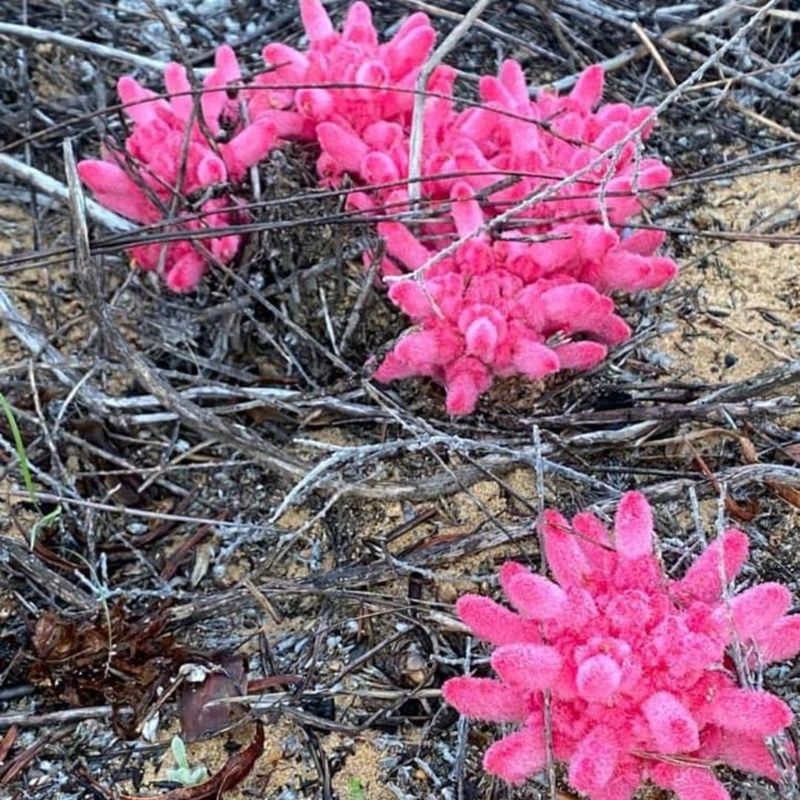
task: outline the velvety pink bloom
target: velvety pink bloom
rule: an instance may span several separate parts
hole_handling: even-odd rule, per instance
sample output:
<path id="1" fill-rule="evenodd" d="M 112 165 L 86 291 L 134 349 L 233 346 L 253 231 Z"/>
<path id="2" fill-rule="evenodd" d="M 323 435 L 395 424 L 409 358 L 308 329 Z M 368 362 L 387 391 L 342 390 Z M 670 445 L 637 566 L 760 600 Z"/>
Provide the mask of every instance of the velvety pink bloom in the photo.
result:
<path id="1" fill-rule="evenodd" d="M 456 237 L 473 237 L 451 258 L 442 260 L 412 283 L 394 285 L 389 298 L 411 317 L 413 328 L 401 338 L 375 374 L 382 381 L 427 375 L 445 386 L 450 414 L 469 414 L 496 378 L 519 374 L 535 382 L 562 369 L 590 370 L 631 333 L 608 295 L 659 288 L 677 274 L 674 262 L 658 253 L 665 237 L 662 232 L 624 227 L 669 183 L 670 171 L 662 162 L 642 155 L 641 146 L 652 128 L 651 109 L 601 103 L 604 71 L 598 66 L 587 69 L 567 96 L 545 91 L 531 99 L 520 63 L 507 59 L 496 74 L 479 79 L 481 106 L 461 108 L 453 101 L 456 70 L 440 65 L 428 79 L 423 121 L 421 193 L 430 217 L 414 234 L 398 222 L 379 225 L 388 254 L 382 265 L 386 278 L 419 269 Z M 409 14 L 389 41 L 381 42 L 366 3 L 354 2 L 337 29 L 320 0 L 298 1 L 308 44 L 303 51 L 276 41 L 262 49 L 267 70 L 245 82 L 233 50 L 221 46 L 196 98 L 184 67 L 169 63 L 163 77 L 169 97 L 162 99 L 130 77 L 120 78 L 118 92 L 132 126 L 123 150 L 79 164 L 80 176 L 101 204 L 137 222 L 193 235 L 165 245 L 143 245 L 130 250 L 136 265 L 159 272 L 174 291 L 191 291 L 211 264 L 230 264 L 242 240 L 237 234 L 196 238 L 199 229 L 241 223 L 249 171 L 286 139 L 319 145 L 318 174 L 322 186 L 339 186 L 345 177 L 359 189 L 348 196 L 347 207 L 364 214 L 407 211 L 410 138 L 416 81 L 433 48 L 436 34 L 426 14 Z M 512 229 L 477 235 L 486 223 L 513 204 L 544 190 L 551 194 L 519 214 Z M 611 151 L 570 185 L 553 189 L 560 181 L 585 168 L 606 151 Z"/>
<path id="2" fill-rule="evenodd" d="M 390 278 L 423 268 L 454 237 L 474 237 L 450 258 L 441 260 L 412 283 L 393 283 L 388 296 L 416 325 L 396 345 L 374 375 L 380 382 L 425 375 L 443 384 L 447 392 L 446 408 L 452 414 L 469 414 L 496 377 L 520 374 L 537 381 L 562 369 L 587 370 L 604 360 L 609 347 L 626 340 L 631 331 L 615 313 L 609 293 L 653 290 L 675 277 L 678 268 L 671 259 L 658 255 L 665 234 L 647 229 L 629 231 L 621 228 L 648 203 L 648 191 L 665 187 L 670 171 L 655 159 L 637 159 L 634 143 L 623 147 L 580 180 L 520 215 L 513 230 L 473 236 L 494 216 L 534 192 L 544 190 L 586 164 L 640 125 L 643 140 L 651 130 L 650 109 L 634 109 L 622 103 L 599 107 L 604 74 L 598 66 L 588 69 L 571 93 L 563 98 L 546 92 L 531 101 L 519 63 L 506 60 L 497 75 L 481 79 L 482 106 L 457 112 L 447 95 L 452 92 L 453 73 L 443 72 L 438 76 L 440 94 L 426 104 L 423 196 L 450 212 L 440 221 L 419 226 L 424 243 L 399 222 L 378 225 L 387 247 L 382 272 Z M 375 157 L 364 140 L 345 130 L 322 125 L 327 175 L 354 174 L 368 189 L 370 182 L 388 182 L 404 174 L 407 164 L 386 151 L 382 170 L 364 168 Z M 365 211 L 391 200 L 403 204 L 402 192 L 383 189 L 354 197 L 351 205 Z M 508 174 L 516 176 L 514 184 L 491 194 L 490 186 Z M 447 178 L 441 173 L 461 171 L 468 174 Z"/>
<path id="3" fill-rule="evenodd" d="M 622 342 L 631 334 L 626 323 L 614 313 L 614 302 L 571 273 L 568 265 L 547 270 L 525 268 L 536 261 L 535 244 L 509 248 L 508 240 L 499 239 L 491 243 L 477 238 L 461 248 L 454 258 L 441 262 L 419 280 L 393 283 L 388 296 L 417 326 L 401 338 L 374 374 L 377 380 L 386 381 L 418 375 L 432 377 L 445 386 L 447 410 L 453 415 L 473 412 L 479 396 L 490 388 L 494 378 L 520 374 L 535 382 L 561 369 L 590 369 L 605 357 L 608 347 Z M 433 254 L 403 224 L 394 222 L 378 224 L 389 256 L 403 267 L 418 270 Z M 474 230 L 484 219 L 475 200 L 458 199 L 453 212 L 459 231 Z"/>
<path id="4" fill-rule="evenodd" d="M 200 201 L 201 194 L 213 187 L 226 190 L 243 179 L 250 167 L 262 159 L 278 140 L 273 126 L 262 121 L 247 125 L 240 115 L 238 101 L 230 96 L 242 78 L 235 55 L 227 45 L 217 49 L 214 69 L 207 76 L 196 108 L 185 69 L 174 62 L 166 66 L 164 80 L 170 98 L 160 98 L 127 75 L 118 81 L 118 93 L 132 126 L 123 152 L 105 151 L 103 160 L 82 160 L 78 165 L 79 176 L 101 204 L 136 222 L 159 225 L 160 231 L 191 231 L 238 224 L 246 215 L 236 210 L 239 203 L 234 195 L 221 190 L 212 200 Z M 159 271 L 174 292 L 194 291 L 212 259 L 226 265 L 234 259 L 242 239 L 238 234 L 219 237 L 189 238 L 162 245 L 143 245 L 130 248 L 131 260 L 142 269 Z"/>
<path id="5" fill-rule="evenodd" d="M 367 4 L 356 1 L 348 11 L 340 31 L 336 30 L 320 0 L 300 0 L 300 11 L 309 42 L 308 50 L 301 52 L 280 43 L 268 44 L 262 53 L 269 70 L 256 77 L 248 94 L 250 117 L 271 119 L 276 112 L 290 113 L 311 126 L 287 135 L 296 138 L 314 137 L 314 125 L 325 122 L 334 123 L 338 127 L 321 142 L 324 156 L 337 164 L 339 174 L 358 171 L 350 160 L 350 169 L 337 161 L 343 151 L 334 133 L 360 137 L 373 125 L 397 125 L 406 136 L 410 125 L 415 81 L 434 45 L 435 33 L 425 13 L 412 14 L 403 22 L 391 40 L 381 45 Z M 387 149 L 376 147 L 377 152 Z"/>
<path id="6" fill-rule="evenodd" d="M 553 509 L 545 512 L 538 524 L 554 583 L 511 561 L 502 568 L 499 582 L 515 613 L 487 598 L 469 595 L 457 601 L 458 614 L 476 635 L 496 645 L 490 662 L 497 678 L 458 677 L 448 680 L 442 689 L 446 700 L 467 716 L 482 720 L 517 723 L 521 728 L 492 745 L 484 756 L 484 768 L 515 784 L 523 781 L 545 767 L 543 711 L 544 690 L 549 690 L 554 756 L 567 764 L 570 784 L 593 800 L 631 800 L 638 787 L 648 780 L 675 793 L 680 800 L 730 800 L 727 791 L 714 775 L 713 766 L 720 762 L 776 780 L 780 777 L 767 747 L 767 738 L 781 733 L 792 722 L 792 711 L 781 699 L 765 691 L 739 687 L 728 651 L 735 645 L 764 665 L 773 660 L 778 632 L 796 630 L 797 616 L 787 615 L 791 596 L 783 585 L 764 583 L 727 599 L 724 590 L 747 557 L 747 538 L 739 531 L 729 530 L 703 552 L 680 581 L 667 579 L 653 551 L 653 517 L 644 496 L 631 491 L 622 497 L 611 532 L 591 513 L 580 513 L 570 522 Z M 800 652 L 800 639 L 780 649 L 781 658 Z"/>
<path id="7" fill-rule="evenodd" d="M 227 265 L 233 260 L 241 245 L 242 237 L 238 234 L 219 236 L 202 236 L 197 234 L 205 228 L 235 227 L 241 220 L 243 215 L 234 207 L 227 207 L 228 199 L 216 197 L 201 204 L 199 217 L 182 219 L 174 225 L 163 226 L 165 231 L 178 230 L 193 233 L 191 238 L 181 239 L 163 244 L 156 243 L 133 246 L 129 251 L 133 264 L 146 271 L 155 271 L 163 274 L 167 287 L 178 294 L 194 291 L 208 268 L 209 259 Z"/>

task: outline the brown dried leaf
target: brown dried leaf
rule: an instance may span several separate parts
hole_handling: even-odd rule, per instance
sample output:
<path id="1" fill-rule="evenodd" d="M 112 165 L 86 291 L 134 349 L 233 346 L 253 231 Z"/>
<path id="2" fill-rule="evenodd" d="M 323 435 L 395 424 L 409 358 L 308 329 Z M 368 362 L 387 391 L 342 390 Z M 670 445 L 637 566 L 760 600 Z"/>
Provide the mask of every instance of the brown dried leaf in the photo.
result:
<path id="1" fill-rule="evenodd" d="M 209 705 L 215 701 L 243 695 L 247 688 L 247 679 L 243 658 L 235 656 L 225 656 L 202 683 L 184 681 L 181 687 L 178 703 L 183 740 L 190 742 L 195 741 L 209 734 L 213 734 L 229 727 L 246 714 L 245 707 L 237 703 L 221 703 Z"/>
<path id="2" fill-rule="evenodd" d="M 797 463 L 800 463 L 800 443 L 786 445 L 783 449 L 783 452 Z"/>
<path id="3" fill-rule="evenodd" d="M 745 463 L 750 464 L 755 464 L 759 461 L 755 446 L 749 438 L 742 436 L 739 439 L 740 450 Z"/>
<path id="4" fill-rule="evenodd" d="M 16 740 L 18 733 L 18 729 L 16 725 L 12 725 L 7 731 L 0 742 L 0 766 L 2 765 L 11 748 Z"/>
<path id="5" fill-rule="evenodd" d="M 768 481 L 766 482 L 770 489 L 787 502 L 800 510 L 800 490 L 794 487 L 774 481 Z"/>
<path id="6" fill-rule="evenodd" d="M 249 775 L 259 757 L 264 753 L 264 731 L 262 721 L 257 721 L 254 739 L 247 747 L 232 756 L 224 766 L 207 781 L 190 787 L 184 787 L 169 791 L 161 795 L 140 796 L 132 795 L 120 795 L 120 800 L 218 800 L 223 793 L 235 787 Z"/>
<path id="7" fill-rule="evenodd" d="M 17 779 L 45 746 L 49 740 L 46 736 L 20 752 L 6 765 L 0 769 L 0 786 L 7 785 Z"/>
<path id="8" fill-rule="evenodd" d="M 72 706 L 104 704 L 133 707 L 136 718 L 131 726 L 122 726 L 120 719 L 114 719 L 121 736 L 135 736 L 138 718 L 144 714 L 158 687 L 168 681 L 183 662 L 202 660 L 202 656 L 177 644 L 166 631 L 166 615 L 157 613 L 143 618 L 129 617 L 123 606 L 117 605 L 89 620 L 78 621 L 64 618 L 52 611 L 44 612 L 34 624 L 31 639 L 35 657 L 28 670 L 28 680 L 46 693 Z"/>
<path id="9" fill-rule="evenodd" d="M 727 495 L 725 497 L 725 509 L 730 515 L 743 522 L 749 522 L 753 520 L 758 513 L 760 507 L 758 501 L 754 499 L 749 500 L 744 503 L 737 501 Z M 694 462 L 697 467 L 700 471 L 709 481 L 718 492 L 720 488 L 717 478 L 699 453 L 695 453 Z"/>

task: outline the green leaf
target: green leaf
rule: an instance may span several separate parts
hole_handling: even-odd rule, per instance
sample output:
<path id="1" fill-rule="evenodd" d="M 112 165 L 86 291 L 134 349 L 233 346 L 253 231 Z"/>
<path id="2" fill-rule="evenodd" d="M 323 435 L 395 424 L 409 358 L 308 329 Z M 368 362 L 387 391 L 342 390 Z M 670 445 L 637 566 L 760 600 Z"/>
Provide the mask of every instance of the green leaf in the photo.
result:
<path id="1" fill-rule="evenodd" d="M 189 767 L 185 746 L 184 742 L 180 736 L 174 735 L 171 741 L 171 752 L 176 763 L 179 768 L 188 771 Z"/>
<path id="2" fill-rule="evenodd" d="M 25 446 L 11 406 L 5 396 L 0 391 L 0 407 L 6 416 L 13 439 L 15 451 L 18 459 L 23 481 L 33 503 L 38 506 L 35 487 L 32 476 Z"/>
<path id="3" fill-rule="evenodd" d="M 366 800 L 366 792 L 360 780 L 356 778 L 352 778 L 348 781 L 347 788 L 349 796 L 349 800 Z"/>
<path id="4" fill-rule="evenodd" d="M 176 735 L 172 738 L 170 747 L 173 757 L 177 765 L 177 768 L 167 770 L 167 779 L 185 786 L 192 786 L 204 782 L 208 777 L 208 772 L 205 766 L 201 765 L 192 769 L 189 765 L 185 745 L 181 737 Z"/>
<path id="5" fill-rule="evenodd" d="M 48 528 L 59 519 L 62 511 L 61 506 L 57 506 L 54 510 L 45 515 L 34 524 L 31 529 L 29 539 L 30 549 L 33 550 L 39 533 L 42 529 Z"/>

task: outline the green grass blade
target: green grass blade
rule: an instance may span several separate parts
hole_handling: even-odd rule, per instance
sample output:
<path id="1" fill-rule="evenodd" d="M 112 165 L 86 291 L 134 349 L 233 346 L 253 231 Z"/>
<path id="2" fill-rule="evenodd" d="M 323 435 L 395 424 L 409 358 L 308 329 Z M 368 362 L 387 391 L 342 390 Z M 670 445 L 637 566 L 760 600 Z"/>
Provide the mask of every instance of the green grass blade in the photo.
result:
<path id="1" fill-rule="evenodd" d="M 23 482 L 34 504 L 38 505 L 35 487 L 32 476 L 25 446 L 11 406 L 5 396 L 0 391 L 0 408 L 4 412 L 10 428 L 16 453 L 18 460 Z"/>

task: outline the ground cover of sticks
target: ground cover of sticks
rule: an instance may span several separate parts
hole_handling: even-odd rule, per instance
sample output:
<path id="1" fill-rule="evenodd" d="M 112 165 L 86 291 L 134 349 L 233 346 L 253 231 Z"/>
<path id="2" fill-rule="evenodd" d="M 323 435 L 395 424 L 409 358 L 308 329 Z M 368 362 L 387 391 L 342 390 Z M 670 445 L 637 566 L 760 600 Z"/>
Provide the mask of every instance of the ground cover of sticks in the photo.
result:
<path id="1" fill-rule="evenodd" d="M 466 723 L 441 702 L 439 687 L 451 675 L 487 669 L 486 650 L 467 636 L 453 614 L 453 600 L 466 591 L 496 592 L 496 568 L 508 557 L 540 563 L 531 521 L 543 505 L 611 512 L 621 492 L 636 486 L 655 504 L 664 566 L 678 572 L 723 518 L 749 532 L 753 552 L 742 581 L 780 580 L 800 596 L 800 15 L 792 2 L 659 4 L 596 0 L 493 0 L 468 28 L 447 59 L 460 69 L 463 97 L 474 97 L 476 77 L 510 55 L 521 59 L 533 84 L 566 87 L 583 66 L 602 61 L 608 68 L 607 98 L 655 105 L 674 93 L 649 146 L 674 169 L 674 187 L 643 223 L 665 227 L 683 273 L 666 291 L 624 301 L 635 336 L 592 373 L 539 384 L 500 382 L 468 418 L 448 419 L 440 388 L 417 379 L 386 387 L 370 381 L 371 370 L 405 325 L 362 266 L 361 254 L 378 243 L 370 229 L 345 213 L 343 194 L 316 189 L 313 150 L 288 145 L 262 168 L 253 234 L 235 270 L 209 277 L 194 296 L 175 296 L 128 265 L 122 248 L 130 236 L 84 215 L 70 190 L 70 156 L 93 157 L 102 137 L 124 135 L 113 82 L 129 70 L 154 88 L 160 85 L 160 64 L 174 57 L 202 69 L 225 40 L 254 71 L 262 44 L 301 35 L 294 3 L 228 0 L 23 1 L 5 4 L 0 30 L 0 391 L 9 405 L 0 409 L 0 798 L 121 798 L 125 797 L 383 800 L 551 797 L 545 782 L 512 789 L 482 774 L 479 755 L 497 732 Z M 405 11 L 426 10 L 445 36 L 471 9 L 466 0 L 372 2 L 383 31 Z M 800 779 L 780 789 L 732 772 L 724 777 L 735 799 L 798 798 Z M 800 712 L 800 665 L 790 662 L 756 677 Z M 177 733 L 185 741 L 190 766 L 206 765 L 210 780 L 191 789 L 175 784 L 170 739 Z M 704 64 L 706 71 L 678 93 L 673 89 Z"/>

